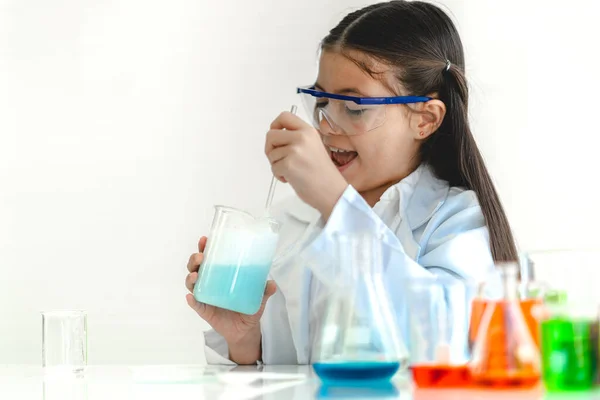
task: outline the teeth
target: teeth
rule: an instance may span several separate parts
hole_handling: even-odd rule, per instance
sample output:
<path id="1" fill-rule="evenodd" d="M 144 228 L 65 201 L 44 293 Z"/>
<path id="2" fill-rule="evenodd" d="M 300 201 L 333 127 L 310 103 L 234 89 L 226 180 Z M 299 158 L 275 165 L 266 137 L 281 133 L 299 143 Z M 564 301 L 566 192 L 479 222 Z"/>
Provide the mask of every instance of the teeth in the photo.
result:
<path id="1" fill-rule="evenodd" d="M 330 146 L 326 146 L 333 152 L 351 152 L 351 150 L 346 150 L 337 148 Z"/>

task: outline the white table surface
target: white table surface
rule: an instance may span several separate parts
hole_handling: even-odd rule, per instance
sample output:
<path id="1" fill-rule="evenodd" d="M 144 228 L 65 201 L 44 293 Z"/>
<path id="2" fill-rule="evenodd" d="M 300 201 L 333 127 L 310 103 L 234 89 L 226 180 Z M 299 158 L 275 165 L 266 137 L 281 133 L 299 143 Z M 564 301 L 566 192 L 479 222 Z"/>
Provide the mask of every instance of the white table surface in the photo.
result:
<path id="1" fill-rule="evenodd" d="M 600 393 L 548 394 L 540 387 L 534 389 L 518 391 L 451 390 L 413 389 L 410 381 L 405 374 L 398 374 L 394 379 L 394 386 L 390 390 L 381 392 L 358 389 L 338 389 L 325 394 L 311 368 L 306 366 L 283 366 L 239 367 L 189 366 L 89 366 L 84 376 L 64 378 L 45 376 L 41 367 L 25 366 L 0 366 L 0 400 L 105 400 L 137 399 L 152 400 L 156 399 L 175 400 L 243 400 L 247 399 L 266 400 L 353 399 L 448 400 L 535 400 L 539 399 L 568 400 L 600 400 Z"/>

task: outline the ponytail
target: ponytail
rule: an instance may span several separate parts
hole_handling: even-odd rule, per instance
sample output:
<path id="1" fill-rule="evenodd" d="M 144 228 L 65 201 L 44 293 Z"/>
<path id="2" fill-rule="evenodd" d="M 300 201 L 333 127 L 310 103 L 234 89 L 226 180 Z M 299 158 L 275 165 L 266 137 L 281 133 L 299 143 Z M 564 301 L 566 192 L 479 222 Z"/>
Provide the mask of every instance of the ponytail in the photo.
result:
<path id="1" fill-rule="evenodd" d="M 461 68 L 451 63 L 449 70 L 443 72 L 444 82 L 439 98 L 446 104 L 447 112 L 443 122 L 438 131 L 431 138 L 433 143 L 429 143 L 421 149 L 425 161 L 432 165 L 436 174 L 441 178 L 446 180 L 453 186 L 461 186 L 474 191 L 479 201 L 489 232 L 491 250 L 493 258 L 496 262 L 504 262 L 517 261 L 518 255 L 512 232 L 504 211 L 498 194 L 471 131 L 468 120 L 468 88 L 465 76 Z"/>

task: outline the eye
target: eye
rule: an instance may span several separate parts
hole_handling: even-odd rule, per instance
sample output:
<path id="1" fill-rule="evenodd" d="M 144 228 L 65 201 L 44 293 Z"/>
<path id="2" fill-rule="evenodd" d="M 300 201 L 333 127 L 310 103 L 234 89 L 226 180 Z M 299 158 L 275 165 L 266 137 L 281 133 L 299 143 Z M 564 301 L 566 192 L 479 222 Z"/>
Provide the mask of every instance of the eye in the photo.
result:
<path id="1" fill-rule="evenodd" d="M 326 107 L 328 103 L 327 101 L 318 101 L 317 103 L 316 101 L 315 107 L 316 109 L 320 109 Z"/>
<path id="2" fill-rule="evenodd" d="M 362 116 L 368 111 L 369 111 L 370 106 L 360 105 L 354 102 L 346 101 L 342 104 L 344 104 L 344 112 L 348 115 L 354 117 L 358 117 Z"/>
<path id="3" fill-rule="evenodd" d="M 369 110 L 365 109 L 351 109 L 346 107 L 346 113 L 352 116 L 360 116 L 362 115 L 367 111 Z"/>
<path id="4" fill-rule="evenodd" d="M 345 105 L 345 113 L 351 117 L 357 118 L 362 116 L 369 111 L 369 107 L 360 106 L 354 103 L 346 102 Z"/>

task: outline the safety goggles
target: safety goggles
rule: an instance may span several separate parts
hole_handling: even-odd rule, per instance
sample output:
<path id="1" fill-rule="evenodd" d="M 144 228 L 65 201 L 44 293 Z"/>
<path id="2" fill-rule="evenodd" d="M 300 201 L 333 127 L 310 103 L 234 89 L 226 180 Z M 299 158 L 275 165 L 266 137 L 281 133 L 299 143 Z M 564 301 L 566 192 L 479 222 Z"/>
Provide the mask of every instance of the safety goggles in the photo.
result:
<path id="1" fill-rule="evenodd" d="M 316 129 L 321 129 L 323 122 L 327 123 L 333 133 L 344 135 L 356 135 L 368 132 L 381 126 L 385 123 L 387 105 L 416 103 L 430 101 L 431 97 L 417 96 L 375 97 L 358 97 L 341 95 L 318 91 L 313 86 L 297 88 L 297 93 L 301 96 L 303 104 L 308 115 Z"/>

